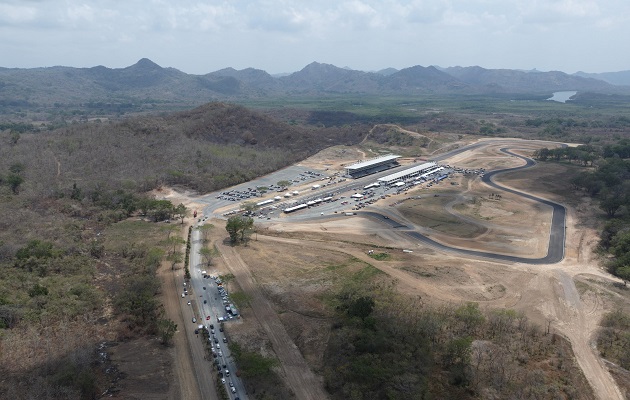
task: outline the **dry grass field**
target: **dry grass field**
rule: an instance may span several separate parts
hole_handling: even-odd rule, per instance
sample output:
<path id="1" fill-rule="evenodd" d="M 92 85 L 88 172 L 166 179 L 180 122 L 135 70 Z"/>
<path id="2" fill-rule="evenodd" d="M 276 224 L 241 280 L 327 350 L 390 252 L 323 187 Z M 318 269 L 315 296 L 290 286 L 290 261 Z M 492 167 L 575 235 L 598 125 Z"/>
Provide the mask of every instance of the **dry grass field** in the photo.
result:
<path id="1" fill-rule="evenodd" d="M 332 218 L 315 222 L 304 221 L 294 222 L 282 218 L 259 224 L 257 235 L 245 246 L 235 248 L 290 337 L 289 347 L 295 344 L 314 373 L 321 374 L 326 368 L 323 350 L 330 339 L 339 292 L 358 284 L 371 286 L 376 290 L 391 290 L 420 304 L 433 307 L 448 306 L 474 302 L 483 310 L 512 309 L 525 315 L 534 323 L 568 339 L 576 362 L 597 399 L 623 398 L 625 390 L 618 387 L 591 344 L 598 327 L 599 317 L 613 306 L 609 298 L 592 289 L 586 277 L 598 280 L 605 288 L 617 281 L 601 270 L 592 251 L 597 239 L 596 230 L 587 224 L 593 209 L 580 197 L 567 196 L 571 191 L 567 180 L 575 166 L 545 163 L 526 170 L 495 176 L 495 181 L 514 189 L 563 203 L 568 207 L 565 260 L 554 265 L 529 265 L 466 257 L 415 242 L 408 236 L 360 216 Z M 484 185 L 478 175 L 455 175 L 440 184 L 380 200 L 370 207 L 376 210 L 382 209 L 402 219 L 433 239 L 451 246 L 529 257 L 543 257 L 549 240 L 550 212 L 547 207 L 506 192 L 501 193 Z M 521 165 L 522 161 L 499 152 L 499 148 L 510 147 L 528 156 L 541 144 L 503 140 L 442 161 L 456 167 L 495 169 Z M 246 346 L 271 356 L 278 351 L 270 343 L 251 309 L 245 302 L 241 307 L 244 322 L 230 331 L 230 335 Z M 355 162 L 363 154 L 347 147 L 328 148 L 300 165 L 333 172 L 345 163 Z M 231 266 L 219 260 L 215 268 L 229 274 Z M 232 292 L 242 291 L 236 279 Z M 195 199 L 180 198 L 197 207 Z M 583 388 L 583 398 L 589 398 L 588 389 Z M 180 201 L 179 194 L 172 192 L 171 197 Z M 379 257 L 370 257 L 369 250 L 373 250 Z M 403 253 L 402 249 L 412 249 L 414 253 Z M 222 221 L 212 221 L 219 228 Z"/>

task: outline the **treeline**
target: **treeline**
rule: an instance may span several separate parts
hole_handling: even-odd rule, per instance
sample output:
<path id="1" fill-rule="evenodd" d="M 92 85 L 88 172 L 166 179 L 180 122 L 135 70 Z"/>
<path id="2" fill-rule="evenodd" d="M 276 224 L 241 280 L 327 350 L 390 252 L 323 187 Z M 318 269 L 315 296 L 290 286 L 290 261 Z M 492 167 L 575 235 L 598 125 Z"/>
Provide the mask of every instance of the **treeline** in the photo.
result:
<path id="1" fill-rule="evenodd" d="M 578 127 L 587 128 L 625 128 L 630 127 L 630 118 L 623 116 L 614 116 L 605 120 L 599 119 L 583 119 L 577 120 L 573 118 L 564 118 L 560 117 L 544 118 L 540 117 L 527 119 L 524 124 L 527 126 L 548 128 L 553 131 L 558 129 L 562 130 L 568 128 Z"/>
<path id="2" fill-rule="evenodd" d="M 573 358 L 568 342 L 529 322 L 523 314 L 512 310 L 483 311 L 474 303 L 453 307 L 429 307 L 416 300 L 398 298 L 394 295 L 342 293 L 338 298 L 338 321 L 333 326 L 324 356 L 324 375 L 326 388 L 334 399 L 373 399 L 377 398 L 402 399 L 454 398 L 461 399 L 486 398 L 520 398 L 524 399 L 553 398 L 589 399 L 594 397 Z M 380 288 L 371 293 L 383 293 Z"/>
<path id="3" fill-rule="evenodd" d="M 598 157 L 598 151 L 594 146 L 586 145 L 582 145 L 575 147 L 561 147 L 549 149 L 550 148 L 543 148 L 535 151 L 533 157 L 541 161 L 554 160 L 556 161 L 565 160 L 571 162 L 577 162 L 583 165 L 592 165 L 593 161 Z"/>
<path id="4" fill-rule="evenodd" d="M 589 164 L 596 168 L 590 168 L 578 174 L 570 180 L 576 190 L 583 190 L 596 200 L 600 209 L 605 212 L 608 219 L 604 224 L 599 245 L 601 250 L 613 256 L 606 265 L 609 272 L 627 281 L 630 281 L 630 220 L 630 169 L 630 141 L 622 140 L 616 143 L 606 145 L 602 147 L 588 146 L 569 147 L 552 149 L 541 149 L 535 152 L 534 156 L 539 160 L 544 161 L 552 159 L 559 160 L 577 161 L 583 165 Z"/>

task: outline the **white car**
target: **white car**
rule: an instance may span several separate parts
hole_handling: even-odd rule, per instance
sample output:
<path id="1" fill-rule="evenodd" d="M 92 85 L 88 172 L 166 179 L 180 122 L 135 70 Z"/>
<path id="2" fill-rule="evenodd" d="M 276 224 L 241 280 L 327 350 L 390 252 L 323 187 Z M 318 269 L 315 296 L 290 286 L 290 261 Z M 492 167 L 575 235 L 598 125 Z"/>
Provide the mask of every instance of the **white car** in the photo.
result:
<path id="1" fill-rule="evenodd" d="M 185 293 L 182 293 L 181 297 L 184 298 L 185 298 Z"/>

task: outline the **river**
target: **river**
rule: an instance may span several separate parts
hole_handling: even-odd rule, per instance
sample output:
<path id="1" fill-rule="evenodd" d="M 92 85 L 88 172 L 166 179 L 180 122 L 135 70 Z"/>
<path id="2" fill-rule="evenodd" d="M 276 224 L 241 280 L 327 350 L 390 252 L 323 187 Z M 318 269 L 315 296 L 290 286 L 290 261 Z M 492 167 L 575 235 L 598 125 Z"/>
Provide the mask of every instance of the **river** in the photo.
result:
<path id="1" fill-rule="evenodd" d="M 554 92 L 552 97 L 547 99 L 548 100 L 564 103 L 568 101 L 576 94 L 577 94 L 577 91 L 562 91 L 558 92 Z"/>

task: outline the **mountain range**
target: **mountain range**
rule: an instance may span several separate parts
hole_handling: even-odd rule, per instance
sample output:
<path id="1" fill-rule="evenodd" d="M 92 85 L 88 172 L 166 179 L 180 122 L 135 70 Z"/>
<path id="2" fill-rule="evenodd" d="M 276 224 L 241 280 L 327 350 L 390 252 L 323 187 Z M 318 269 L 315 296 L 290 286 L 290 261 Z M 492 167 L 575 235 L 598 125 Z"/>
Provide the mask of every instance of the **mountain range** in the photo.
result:
<path id="1" fill-rule="evenodd" d="M 216 100 L 278 96 L 357 94 L 374 95 L 463 94 L 549 94 L 556 91 L 569 90 L 607 94 L 630 94 L 630 71 L 599 74 L 527 71 L 504 69 L 486 69 L 478 66 L 441 68 L 433 66 L 414 66 L 399 70 L 390 68 L 375 72 L 366 72 L 315 62 L 308 65 L 299 71 L 281 76 L 273 76 L 262 70 L 251 68 L 240 70 L 227 68 L 203 75 L 188 74 L 173 68 L 164 68 L 144 57 L 130 67 L 114 69 L 100 66 L 90 68 L 56 67 L 24 69 L 16 68 L 0 68 L 0 106 L 39 104 L 82 104 L 112 100 L 125 101 L 201 103 Z"/>

